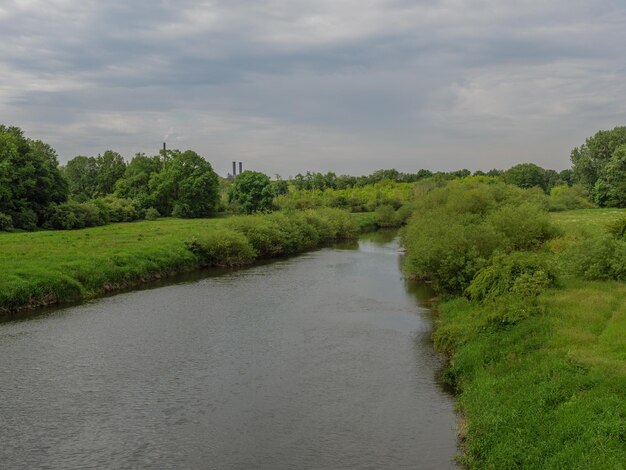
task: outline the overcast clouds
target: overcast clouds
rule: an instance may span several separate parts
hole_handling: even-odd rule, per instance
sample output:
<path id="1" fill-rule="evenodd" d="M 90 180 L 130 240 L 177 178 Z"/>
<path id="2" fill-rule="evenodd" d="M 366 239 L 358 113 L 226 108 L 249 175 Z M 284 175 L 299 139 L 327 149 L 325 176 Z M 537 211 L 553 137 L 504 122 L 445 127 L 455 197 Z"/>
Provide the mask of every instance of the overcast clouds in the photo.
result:
<path id="1" fill-rule="evenodd" d="M 29 137 L 40 138 L 56 148 L 63 163 L 78 154 L 94 155 L 113 148 L 129 158 L 136 152 L 156 153 L 165 136 L 171 148 L 194 149 L 207 158 L 219 173 L 226 174 L 232 160 L 242 160 L 247 168 L 285 176 L 308 170 L 360 174 L 391 166 L 406 172 L 428 167 L 433 170 L 506 168 L 523 160 L 558 169 L 569 167 L 569 151 L 597 130 L 626 124 L 626 7 L 622 1 L 558 1 L 262 0 L 106 0 L 0 0 L 0 123 L 22 126 Z"/>

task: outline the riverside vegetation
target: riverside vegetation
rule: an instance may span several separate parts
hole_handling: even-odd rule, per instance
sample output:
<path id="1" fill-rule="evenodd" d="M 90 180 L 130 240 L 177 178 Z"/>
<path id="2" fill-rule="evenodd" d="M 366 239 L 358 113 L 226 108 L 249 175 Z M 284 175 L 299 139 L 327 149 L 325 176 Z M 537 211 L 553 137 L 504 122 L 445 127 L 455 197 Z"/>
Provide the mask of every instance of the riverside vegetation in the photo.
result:
<path id="1" fill-rule="evenodd" d="M 407 252 L 405 271 L 413 277 L 429 280 L 440 294 L 439 314 L 434 339 L 436 348 L 448 354 L 449 362 L 441 377 L 458 391 L 458 405 L 464 417 L 461 427 L 464 451 L 459 462 L 470 468 L 545 468 L 620 469 L 626 466 L 626 286 L 621 281 L 626 280 L 626 212 L 619 210 L 585 210 L 548 214 L 545 198 L 535 190 L 524 190 L 492 180 L 471 178 L 431 190 L 416 202 L 416 211 L 402 235 Z"/>
<path id="2" fill-rule="evenodd" d="M 355 238 L 362 227 L 368 227 L 373 221 L 367 217 L 355 218 L 341 209 L 324 208 L 298 212 L 288 211 L 277 213 L 216 219 L 167 219 L 119 224 L 73 231 L 44 231 L 1 235 L 0 263 L 2 270 L 0 277 L 0 312 L 6 313 L 23 308 L 77 301 L 94 297 L 106 292 L 175 273 L 207 266 L 242 266 L 260 258 L 270 258 L 294 254 L 335 240 Z"/>

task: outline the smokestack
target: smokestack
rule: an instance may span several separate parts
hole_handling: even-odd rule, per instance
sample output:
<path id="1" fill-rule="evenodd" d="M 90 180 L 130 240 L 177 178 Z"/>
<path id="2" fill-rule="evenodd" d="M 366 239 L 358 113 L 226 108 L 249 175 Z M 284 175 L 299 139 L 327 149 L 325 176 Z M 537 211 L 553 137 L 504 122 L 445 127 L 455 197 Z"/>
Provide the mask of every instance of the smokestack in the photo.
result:
<path id="1" fill-rule="evenodd" d="M 242 167 L 242 162 L 239 162 L 239 173 L 241 174 L 243 172 Z"/>
<path id="2" fill-rule="evenodd" d="M 162 149 L 163 154 L 163 158 L 165 161 L 166 157 L 166 142 L 163 142 L 163 151 Z"/>
<path id="3" fill-rule="evenodd" d="M 236 163 L 234 160 L 232 163 L 233 173 L 233 177 L 236 176 Z"/>

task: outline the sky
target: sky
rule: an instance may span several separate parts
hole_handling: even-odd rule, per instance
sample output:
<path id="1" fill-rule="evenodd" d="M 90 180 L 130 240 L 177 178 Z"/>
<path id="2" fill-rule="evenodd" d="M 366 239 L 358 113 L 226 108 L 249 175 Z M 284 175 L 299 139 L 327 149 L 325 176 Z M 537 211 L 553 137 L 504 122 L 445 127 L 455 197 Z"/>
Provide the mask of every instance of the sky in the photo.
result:
<path id="1" fill-rule="evenodd" d="M 626 124 L 626 1 L 559 0 L 309 0 L 0 0 L 0 124 L 21 126 L 28 137 L 44 140 L 57 150 L 61 164 L 78 155 L 96 155 L 112 148 L 129 160 L 137 151 L 155 155 L 166 140 L 168 148 L 191 149 L 205 157 L 219 174 L 226 175 L 234 160 L 243 162 L 244 168 L 285 177 L 310 170 L 358 175 L 389 167 L 403 171 L 507 168 L 524 161 L 559 170 L 570 167 L 569 152 L 599 130 Z"/>

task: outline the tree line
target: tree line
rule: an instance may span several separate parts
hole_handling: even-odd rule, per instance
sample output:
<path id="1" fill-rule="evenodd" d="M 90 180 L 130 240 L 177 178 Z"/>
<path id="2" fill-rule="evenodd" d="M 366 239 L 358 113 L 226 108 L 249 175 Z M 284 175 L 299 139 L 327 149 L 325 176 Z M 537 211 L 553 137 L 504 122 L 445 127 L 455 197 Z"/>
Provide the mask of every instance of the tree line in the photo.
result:
<path id="1" fill-rule="evenodd" d="M 67 229 L 162 216 L 189 217 L 208 217 L 218 212 L 220 199 L 219 178 L 208 162 L 194 151 L 171 150 L 160 156 L 147 156 L 139 153 L 127 164 L 118 152 L 108 151 L 96 157 L 78 156 L 69 161 L 65 167 L 59 166 L 57 155 L 53 148 L 39 140 L 27 139 L 20 128 L 0 125 L 0 231 L 13 229 L 32 230 L 38 228 Z"/>
<path id="2" fill-rule="evenodd" d="M 472 176 L 494 177 L 523 188 L 538 187 L 547 193 L 566 193 L 565 189 L 573 187 L 577 198 L 587 195 L 599 207 L 626 207 L 626 126 L 607 131 L 599 131 L 571 153 L 572 168 L 558 172 L 530 163 L 523 163 L 506 170 L 477 171 L 473 173 L 466 169 L 449 172 L 433 172 L 424 168 L 411 174 L 392 169 L 381 169 L 369 175 L 356 176 L 309 172 L 284 180 L 279 177 L 273 180 L 263 173 L 246 171 L 231 181 L 219 177 L 208 162 L 194 151 L 168 150 L 156 156 L 137 154 L 127 163 L 119 153 L 109 150 L 98 156 L 77 156 L 61 167 L 55 149 L 40 140 L 27 138 L 20 128 L 0 125 L 0 230 L 33 230 L 37 228 L 67 229 L 162 216 L 187 217 L 209 217 L 222 210 L 246 213 L 270 210 L 276 197 L 295 191 L 319 191 L 361 188 L 387 181 L 410 183 L 421 181 L 445 181 Z"/>

